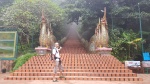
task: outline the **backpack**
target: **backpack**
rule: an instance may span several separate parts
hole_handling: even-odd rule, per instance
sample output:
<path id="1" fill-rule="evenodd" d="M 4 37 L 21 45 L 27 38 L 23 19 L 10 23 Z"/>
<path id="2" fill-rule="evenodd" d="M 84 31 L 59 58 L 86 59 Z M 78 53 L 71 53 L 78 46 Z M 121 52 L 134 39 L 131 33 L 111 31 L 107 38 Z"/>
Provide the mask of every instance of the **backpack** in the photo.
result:
<path id="1" fill-rule="evenodd" d="M 52 48 L 51 53 L 51 58 L 49 59 L 54 60 L 55 59 L 56 59 L 55 55 L 56 57 L 56 53 L 54 56 L 54 59 L 53 58 L 53 49 L 55 49 L 57 54 L 58 52 L 56 49 L 57 48 Z"/>
<path id="2" fill-rule="evenodd" d="M 57 48 L 53 48 L 52 47 L 51 54 L 51 60 L 53 60 L 55 59 L 56 61 L 57 58 L 55 53 L 54 58 L 54 59 L 53 58 L 53 52 L 52 54 L 53 50 L 54 49 L 57 51 L 55 52 L 58 53 L 58 51 L 56 49 Z M 61 59 L 59 59 L 59 65 L 61 65 Z"/>

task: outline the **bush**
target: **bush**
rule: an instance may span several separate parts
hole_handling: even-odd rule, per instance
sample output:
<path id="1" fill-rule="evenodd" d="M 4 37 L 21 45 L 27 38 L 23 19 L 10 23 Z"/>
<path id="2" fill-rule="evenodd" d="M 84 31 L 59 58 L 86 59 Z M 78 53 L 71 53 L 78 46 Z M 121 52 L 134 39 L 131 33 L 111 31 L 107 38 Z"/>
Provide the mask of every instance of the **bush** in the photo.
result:
<path id="1" fill-rule="evenodd" d="M 35 53 L 28 53 L 26 54 L 21 56 L 16 59 L 14 63 L 13 71 L 17 70 L 17 69 L 30 59 L 32 57 L 36 55 Z"/>
<path id="2" fill-rule="evenodd" d="M 120 61 L 129 60 L 135 60 L 133 59 L 138 58 L 140 57 L 136 57 L 138 53 L 139 54 L 141 53 L 140 49 L 141 51 L 141 45 L 140 47 L 141 39 L 142 38 L 138 38 L 138 34 L 135 32 L 131 30 L 128 30 L 124 31 L 123 29 L 119 29 L 117 28 L 110 31 L 110 38 L 109 45 L 112 49 L 113 47 L 112 54 L 113 55 L 119 59 Z"/>

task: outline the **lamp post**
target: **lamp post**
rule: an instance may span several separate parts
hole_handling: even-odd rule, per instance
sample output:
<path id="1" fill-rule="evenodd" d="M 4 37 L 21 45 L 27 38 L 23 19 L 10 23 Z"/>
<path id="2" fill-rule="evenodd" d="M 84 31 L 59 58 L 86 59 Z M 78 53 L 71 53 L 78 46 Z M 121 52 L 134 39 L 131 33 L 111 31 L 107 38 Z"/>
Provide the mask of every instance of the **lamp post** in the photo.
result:
<path id="1" fill-rule="evenodd" d="M 141 19 L 141 15 L 139 3 L 138 4 L 139 16 L 140 29 L 140 35 L 143 40 L 142 32 L 142 28 Z M 143 43 L 144 42 L 141 42 L 142 52 L 143 53 L 144 52 Z"/>

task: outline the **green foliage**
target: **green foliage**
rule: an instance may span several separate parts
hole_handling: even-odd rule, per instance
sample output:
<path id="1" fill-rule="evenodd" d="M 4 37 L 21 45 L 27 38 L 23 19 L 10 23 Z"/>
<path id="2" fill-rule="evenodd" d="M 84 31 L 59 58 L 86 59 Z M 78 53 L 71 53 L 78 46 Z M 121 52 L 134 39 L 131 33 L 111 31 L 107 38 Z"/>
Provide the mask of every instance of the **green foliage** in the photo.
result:
<path id="1" fill-rule="evenodd" d="M 112 54 L 118 58 L 118 59 L 122 61 L 126 60 L 130 60 L 136 58 L 136 54 L 138 54 L 140 52 L 141 48 L 140 44 L 141 42 L 141 38 L 138 38 L 138 34 L 135 33 L 131 30 L 127 31 L 125 31 L 121 29 L 113 29 L 115 30 L 111 30 L 110 33 L 110 42 L 109 40 L 110 47 L 114 48 L 113 49 Z"/>
<path id="2" fill-rule="evenodd" d="M 14 0 L 14 2 L 9 6 L 4 8 L 1 14 L 3 15 L 0 18 L 3 21 L 4 25 L 14 26 L 17 27 L 19 35 L 19 47 L 18 45 L 19 50 L 18 50 L 20 54 L 23 54 L 27 52 L 31 52 L 29 50 L 33 49 L 35 47 L 39 46 L 39 41 L 40 25 L 41 21 L 42 9 L 43 9 L 46 19 L 47 17 L 48 23 L 49 25 L 50 21 L 53 29 L 54 34 L 58 40 L 62 39 L 66 34 L 67 30 L 66 26 L 67 24 L 66 20 L 66 16 L 63 9 L 59 7 L 60 6 L 56 4 L 50 0 Z M 30 46 L 33 45 L 35 46 Z"/>
<path id="3" fill-rule="evenodd" d="M 150 52 L 150 32 L 148 31 L 143 31 L 143 38 L 145 38 L 144 42 L 143 40 L 144 48 L 145 53 L 146 52 Z"/>
<path id="4" fill-rule="evenodd" d="M 59 40 L 65 36 L 67 31 L 66 24 L 68 22 L 73 22 L 80 23 L 81 27 L 80 32 L 83 36 L 88 37 L 90 37 L 85 40 L 87 40 L 92 36 L 98 22 L 98 18 L 101 17 L 102 19 L 103 14 L 101 11 L 105 6 L 107 9 L 107 19 L 109 27 L 107 28 L 114 28 L 114 30 L 110 31 L 110 40 L 113 42 L 110 42 L 110 47 L 111 45 L 114 49 L 113 54 L 117 56 L 121 56 L 120 59 L 127 59 L 133 56 L 131 52 L 137 53 L 136 54 L 141 52 L 139 47 L 140 47 L 140 43 L 133 41 L 139 37 L 136 33 L 138 33 L 140 29 L 139 28 L 139 14 L 142 14 L 141 15 L 142 19 L 143 37 L 145 39 L 144 44 L 145 50 L 149 52 L 150 41 L 149 36 L 150 28 L 150 9 L 149 11 L 150 5 L 150 0 L 93 0 L 42 0 L 15 0 L 15 2 L 10 6 L 5 8 L 5 9 L 1 15 L 3 15 L 0 19 L 4 22 L 0 22 L 2 25 L 3 23 L 6 25 L 17 26 L 19 30 L 19 34 L 21 45 L 20 43 L 19 47 L 22 46 L 22 50 L 30 49 L 25 47 L 26 46 L 24 42 L 31 42 L 31 37 L 33 34 L 34 40 L 37 46 L 38 41 L 39 33 L 40 28 L 39 27 L 41 19 L 41 10 L 44 9 L 45 14 L 49 21 L 51 21 L 54 34 Z M 121 30 L 117 31 L 117 28 L 123 28 L 123 30 Z M 128 28 L 132 28 L 133 31 L 129 31 L 130 29 Z M 141 13 L 140 13 L 139 13 L 139 7 L 141 11 Z M 138 46 L 136 50 L 135 44 Z M 7 0 L 5 1 L 9 1 L 11 0 Z M 4 1 L 6 0 L 1 0 Z M 62 8 L 59 7 L 61 6 Z"/>
<path id="5" fill-rule="evenodd" d="M 122 57 L 117 57 L 122 60 L 127 59 L 134 57 L 135 54 L 141 54 L 140 43 L 142 41 L 135 42 L 133 42 L 141 36 L 137 34 L 140 32 L 139 25 L 139 14 L 140 14 L 141 14 L 142 22 L 142 28 L 144 33 L 145 30 L 148 34 L 150 32 L 150 18 L 150 9 L 149 11 L 150 5 L 150 0 L 93 0 L 64 0 L 63 4 L 62 4 L 64 8 L 66 8 L 69 20 L 69 21 L 73 21 L 77 23 L 79 22 L 81 24 L 80 27 L 80 32 L 84 39 L 88 40 L 90 39 L 86 37 L 90 37 L 94 34 L 93 32 L 95 29 L 98 22 L 98 17 L 102 18 L 103 14 L 101 11 L 105 6 L 107 9 L 107 18 L 109 29 L 112 28 L 113 28 L 116 30 L 110 31 L 110 36 L 111 40 L 110 44 L 114 49 L 113 54 L 116 56 L 120 56 Z M 143 38 L 145 39 L 144 47 L 146 51 L 149 51 L 150 41 L 149 37 L 150 35 L 143 33 Z M 123 30 L 117 31 L 115 28 L 123 28 Z M 139 13 L 139 12 L 139 8 L 141 12 Z M 129 31 L 131 29 L 134 31 Z M 137 50 L 136 48 L 137 45 Z"/>
<path id="6" fill-rule="evenodd" d="M 150 11 L 148 9 L 150 6 L 150 0 L 135 0 L 137 1 L 133 0 L 116 0 L 116 2 L 114 1 L 111 6 L 112 7 L 111 12 L 111 13 L 113 17 L 114 23 L 115 25 L 125 29 L 130 28 L 131 28 L 135 31 L 137 31 L 135 32 L 139 31 L 139 14 L 141 14 L 142 20 L 142 25 L 144 25 L 143 30 L 145 31 L 149 30 L 150 32 L 149 27 L 150 25 L 146 23 L 150 22 L 150 20 L 147 19 L 150 18 Z M 139 8 L 140 10 L 141 13 L 139 13 Z M 139 6 L 138 4 L 139 2 Z"/>
<path id="7" fill-rule="evenodd" d="M 19 55 L 28 53 L 33 52 L 34 49 L 32 49 L 31 44 L 24 44 L 22 45 L 18 45 L 18 53 Z"/>
<path id="8" fill-rule="evenodd" d="M 0 10 L 3 8 L 12 4 L 14 0 L 0 0 Z"/>
<path id="9" fill-rule="evenodd" d="M 83 33 L 90 28 L 88 27 L 92 27 L 93 31 L 95 29 L 96 25 L 98 22 L 98 18 L 101 17 L 102 19 L 103 14 L 101 11 L 105 6 L 107 9 L 107 19 L 109 27 L 111 27 L 110 25 L 116 26 L 122 28 L 126 30 L 128 30 L 128 28 L 132 28 L 134 30 L 132 31 L 138 32 L 139 30 L 139 14 L 138 3 L 141 10 L 142 22 L 144 32 L 145 31 L 150 31 L 150 27 L 149 29 L 150 23 L 149 25 L 150 19 L 150 11 L 149 12 L 150 4 L 150 0 L 93 0 L 64 0 L 64 1 L 62 4 L 64 8 L 66 8 L 67 13 L 68 15 L 69 21 L 73 21 L 77 23 L 80 22 L 82 23 L 82 33 Z M 113 19 L 113 23 L 112 21 Z"/>
<path id="10" fill-rule="evenodd" d="M 64 11 L 57 5 L 51 1 L 49 0 L 17 0 L 12 4 L 13 5 L 4 9 L 6 10 L 3 10 L 3 16 L 1 18 L 4 23 L 4 25 L 9 25 L 18 27 L 19 31 L 19 35 L 22 37 L 21 40 L 26 38 L 27 39 L 23 41 L 30 43 L 29 42 L 29 38 L 30 40 L 31 35 L 35 35 L 38 31 L 38 34 L 40 30 L 41 16 L 42 10 L 43 8 L 46 17 L 48 21 L 50 21 L 52 24 L 52 29 L 53 27 L 55 32 L 55 28 L 61 29 L 62 27 L 57 25 L 64 24 L 62 23 L 63 21 L 65 16 L 64 15 Z"/>
<path id="11" fill-rule="evenodd" d="M 16 70 L 26 62 L 32 57 L 36 55 L 35 53 L 29 53 L 25 54 L 17 58 L 14 63 L 13 71 Z"/>
<path id="12" fill-rule="evenodd" d="M 13 2 L 15 0 L 0 0 L 0 17 L 4 14 L 1 13 L 4 8 L 10 6 Z M 4 24 L 3 21 L 0 20 L 0 26 L 2 26 Z"/>

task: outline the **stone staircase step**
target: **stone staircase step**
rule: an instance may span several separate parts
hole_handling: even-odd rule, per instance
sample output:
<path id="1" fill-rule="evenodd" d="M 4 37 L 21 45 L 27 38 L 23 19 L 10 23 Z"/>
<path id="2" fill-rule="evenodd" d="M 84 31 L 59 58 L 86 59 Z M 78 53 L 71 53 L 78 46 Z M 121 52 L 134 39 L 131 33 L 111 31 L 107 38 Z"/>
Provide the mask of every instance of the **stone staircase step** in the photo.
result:
<path id="1" fill-rule="evenodd" d="M 59 81 L 60 80 L 92 80 L 97 81 L 95 80 L 102 81 L 143 81 L 143 79 L 142 78 L 132 77 L 97 77 L 89 76 L 91 77 L 87 76 L 67 76 L 64 78 L 58 78 L 60 76 L 56 76 Z M 7 77 L 3 80 L 52 80 L 53 78 L 52 77 L 54 76 L 35 76 L 37 77 L 33 76 L 11 76 Z"/>
<path id="2" fill-rule="evenodd" d="M 73 64 L 108 64 L 121 65 L 123 63 L 115 62 L 110 62 L 112 61 L 108 62 L 104 62 L 92 61 L 75 61 L 71 60 L 67 61 L 62 60 L 63 63 L 70 64 L 70 63 Z M 39 61 L 32 62 L 28 62 L 26 63 L 37 64 L 43 63 L 46 64 L 50 64 L 48 63 L 52 64 L 52 61 L 50 59 L 49 61 L 45 61 L 37 62 Z"/>
<path id="3" fill-rule="evenodd" d="M 124 67 L 91 67 L 93 66 L 89 67 L 84 66 L 80 67 L 76 66 L 76 67 L 71 66 L 62 67 L 65 69 L 127 69 Z M 53 67 L 51 66 L 23 66 L 19 68 L 22 69 L 43 69 L 41 68 L 46 69 L 53 69 Z"/>
<path id="4" fill-rule="evenodd" d="M 74 66 L 72 67 L 77 66 L 82 66 L 80 67 L 85 66 L 89 66 L 98 67 L 102 66 L 100 67 L 107 67 L 105 66 L 110 67 L 112 66 L 113 67 L 117 66 L 122 67 L 125 65 L 121 64 L 68 64 L 62 63 L 62 66 L 65 66 L 63 67 L 68 66 Z M 53 66 L 53 64 L 51 64 L 45 63 L 46 64 L 42 63 L 36 64 L 31 64 L 27 63 L 29 64 L 25 64 L 22 66 Z"/>
<path id="5" fill-rule="evenodd" d="M 126 69 L 64 69 L 64 72 L 97 72 L 110 73 L 132 73 L 132 70 Z M 18 69 L 20 70 L 16 70 L 15 72 L 53 72 L 53 69 Z"/>
<path id="6" fill-rule="evenodd" d="M 138 75 L 134 73 L 98 73 L 84 72 L 64 72 L 63 75 L 66 76 L 91 76 L 106 77 L 135 77 Z M 11 74 L 9 75 L 11 76 L 53 76 L 53 73 L 51 72 L 15 72 Z M 59 75 L 58 73 L 57 76 Z"/>

